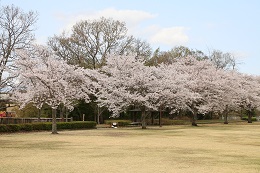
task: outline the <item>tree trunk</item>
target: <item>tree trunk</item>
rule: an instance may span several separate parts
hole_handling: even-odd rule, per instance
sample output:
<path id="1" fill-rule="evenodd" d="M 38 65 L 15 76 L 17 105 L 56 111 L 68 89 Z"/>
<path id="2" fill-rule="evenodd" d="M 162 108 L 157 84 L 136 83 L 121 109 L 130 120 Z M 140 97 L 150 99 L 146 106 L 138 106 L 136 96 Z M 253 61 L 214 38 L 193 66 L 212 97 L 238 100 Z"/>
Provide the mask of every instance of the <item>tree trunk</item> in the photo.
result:
<path id="1" fill-rule="evenodd" d="M 38 122 L 40 122 L 41 113 L 41 109 L 42 108 L 38 109 Z"/>
<path id="2" fill-rule="evenodd" d="M 213 111 L 211 111 L 210 116 L 211 119 L 213 119 Z"/>
<path id="3" fill-rule="evenodd" d="M 61 105 L 60 117 L 62 121 L 63 123 L 64 121 L 65 106 L 63 105 Z"/>
<path id="4" fill-rule="evenodd" d="M 197 112 L 194 112 L 193 116 L 192 117 L 192 126 L 198 126 L 196 122 L 197 118 Z"/>
<path id="5" fill-rule="evenodd" d="M 196 122 L 197 118 L 197 109 L 195 109 L 197 108 L 193 109 L 193 113 L 192 117 L 191 121 L 192 119 L 192 126 L 198 126 Z"/>
<path id="6" fill-rule="evenodd" d="M 101 107 L 97 106 L 97 124 L 100 124 L 100 108 Z"/>
<path id="7" fill-rule="evenodd" d="M 228 116 L 226 112 L 224 115 L 224 124 L 228 124 Z"/>
<path id="8" fill-rule="evenodd" d="M 94 120 L 97 124 L 97 115 L 94 114 L 93 117 L 94 115 Z"/>
<path id="9" fill-rule="evenodd" d="M 248 112 L 248 123 L 252 123 L 252 111 L 250 109 Z"/>
<path id="10" fill-rule="evenodd" d="M 142 120 L 142 129 L 146 129 L 146 114 L 145 109 L 142 109 L 141 122 Z"/>
<path id="11" fill-rule="evenodd" d="M 161 124 L 162 116 L 162 111 L 160 107 L 159 120 L 159 126 L 162 127 L 162 122 Z"/>
<path id="12" fill-rule="evenodd" d="M 151 112 L 151 124 L 154 125 L 154 114 L 155 113 Z"/>
<path id="13" fill-rule="evenodd" d="M 65 117 L 67 123 L 68 121 L 68 112 L 66 108 L 65 109 Z"/>
<path id="14" fill-rule="evenodd" d="M 57 129 L 56 115 L 56 109 L 53 109 L 52 107 L 52 134 L 58 134 Z"/>
<path id="15" fill-rule="evenodd" d="M 228 110 L 226 105 L 226 109 L 224 115 L 224 124 L 228 124 Z"/>

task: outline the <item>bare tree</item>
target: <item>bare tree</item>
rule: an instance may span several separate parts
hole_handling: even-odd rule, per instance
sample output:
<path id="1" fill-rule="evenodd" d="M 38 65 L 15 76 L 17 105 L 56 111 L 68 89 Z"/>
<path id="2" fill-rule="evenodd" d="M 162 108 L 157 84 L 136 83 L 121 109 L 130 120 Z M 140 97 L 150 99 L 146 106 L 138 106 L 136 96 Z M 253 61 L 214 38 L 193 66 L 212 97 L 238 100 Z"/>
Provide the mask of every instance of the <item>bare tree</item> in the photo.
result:
<path id="1" fill-rule="evenodd" d="M 131 55 L 141 58 L 145 58 L 147 61 L 148 59 L 151 55 L 152 54 L 152 50 L 150 44 L 145 41 L 143 41 L 140 39 L 133 38 L 131 43 L 130 43 L 128 48 L 121 48 L 121 52 L 123 52 L 119 55 L 125 54 L 126 55 Z"/>
<path id="2" fill-rule="evenodd" d="M 225 53 L 219 50 L 214 50 L 210 53 L 209 58 L 213 63 L 214 65 L 215 63 L 216 68 L 221 69 L 232 69 L 234 70 L 238 64 L 237 60 L 236 60 L 235 56 L 228 52 Z"/>
<path id="3" fill-rule="evenodd" d="M 178 59 L 186 58 L 190 56 L 191 56 L 197 59 L 198 60 L 203 60 L 208 58 L 202 51 L 198 50 L 194 49 L 196 50 L 183 46 L 177 46 L 168 51 L 160 51 L 160 49 L 159 48 L 155 50 L 151 59 L 149 60 L 148 65 L 157 65 L 161 63 L 170 64 L 171 64 L 177 60 Z"/>
<path id="4" fill-rule="evenodd" d="M 56 52 L 56 54 L 65 60 L 69 63 L 74 64 L 78 64 L 85 67 L 94 69 L 99 67 L 103 65 L 106 57 L 109 54 L 117 54 L 121 55 L 132 54 L 136 54 L 136 56 L 150 56 L 151 52 L 151 49 L 149 44 L 133 37 L 127 35 L 127 29 L 125 23 L 117 20 L 109 19 L 102 17 L 97 20 L 87 20 L 77 23 L 73 26 L 71 34 L 68 36 L 64 33 L 60 36 L 55 36 L 49 39 L 48 45 Z"/>
<path id="5" fill-rule="evenodd" d="M 35 28 L 33 27 L 37 20 L 37 16 L 38 16 L 36 12 L 30 11 L 27 13 L 24 12 L 19 8 L 13 5 L 9 6 L 4 6 L 0 8 L 0 91 L 7 86 L 11 79 L 12 78 L 3 74 L 8 71 L 15 56 L 14 49 L 24 49 L 34 38 L 33 32 Z"/>

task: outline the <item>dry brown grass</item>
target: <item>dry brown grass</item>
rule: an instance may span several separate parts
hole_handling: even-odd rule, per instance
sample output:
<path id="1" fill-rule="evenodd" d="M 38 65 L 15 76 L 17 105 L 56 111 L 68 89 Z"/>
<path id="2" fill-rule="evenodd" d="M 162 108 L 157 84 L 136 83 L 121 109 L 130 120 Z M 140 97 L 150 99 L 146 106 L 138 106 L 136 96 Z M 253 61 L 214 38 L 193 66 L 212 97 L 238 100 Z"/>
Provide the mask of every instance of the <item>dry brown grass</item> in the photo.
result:
<path id="1" fill-rule="evenodd" d="M 152 173 L 156 172 L 167 173 L 191 173 L 195 172 L 204 173 L 210 173 L 214 172 L 219 173 L 255 173 L 260 172 L 260 123 L 254 123 L 252 124 L 238 124 L 224 125 L 220 124 L 206 125 L 200 125 L 199 127 L 181 126 L 149 127 L 146 131 L 139 128 L 125 128 L 111 129 L 105 128 L 93 130 L 67 131 L 63 131 L 56 135 L 51 135 L 50 132 L 40 132 L 20 134 L 8 134 L 0 135 L 0 148 L 1 158 L 0 173 L 72 173 L 130 172 Z"/>

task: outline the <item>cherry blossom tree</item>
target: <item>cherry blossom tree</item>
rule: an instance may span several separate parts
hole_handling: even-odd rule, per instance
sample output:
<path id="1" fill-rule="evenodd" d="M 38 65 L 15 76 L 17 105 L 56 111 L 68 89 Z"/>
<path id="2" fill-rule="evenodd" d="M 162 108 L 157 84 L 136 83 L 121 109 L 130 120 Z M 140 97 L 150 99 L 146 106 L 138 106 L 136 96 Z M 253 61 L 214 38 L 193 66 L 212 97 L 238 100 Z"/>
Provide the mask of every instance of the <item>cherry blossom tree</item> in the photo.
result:
<path id="1" fill-rule="evenodd" d="M 174 111 L 183 110 L 189 110 L 192 114 L 192 125 L 196 126 L 197 113 L 205 114 L 209 112 L 219 112 L 225 114 L 225 119 L 227 119 L 227 114 L 232 110 L 237 110 L 239 107 L 240 91 L 239 86 L 239 82 L 241 82 L 241 75 L 234 71 L 231 72 L 216 68 L 212 62 L 208 60 L 199 60 L 193 57 L 187 57 L 185 58 L 179 59 L 171 64 L 165 65 L 167 70 L 159 70 L 167 77 L 163 79 L 165 82 L 162 86 L 161 93 L 164 98 L 166 98 L 165 102 L 169 104 L 169 108 L 174 107 Z M 169 93 L 165 93 L 168 87 L 171 91 Z M 161 98 L 160 101 L 164 101 Z M 172 89 L 176 88 L 175 91 Z M 173 81 L 175 82 L 173 85 Z"/>
<path id="2" fill-rule="evenodd" d="M 229 71 L 229 70 L 218 69 L 213 73 L 208 72 L 207 77 L 214 79 L 211 83 L 211 85 L 205 85 L 210 91 L 208 95 L 203 96 L 207 101 L 207 109 L 211 109 L 213 112 L 217 112 L 224 115 L 224 124 L 228 124 L 228 116 L 229 112 L 233 111 L 237 111 L 242 108 L 251 112 L 259 105 L 259 89 L 258 84 L 256 80 L 253 76 L 245 75 L 233 70 Z M 249 120 L 250 122 L 250 115 Z"/>
<path id="3" fill-rule="evenodd" d="M 167 108 L 171 110 L 171 113 L 182 110 L 190 111 L 192 115 L 191 119 L 192 125 L 196 126 L 197 113 L 204 114 L 210 112 L 216 112 L 225 114 L 225 123 L 227 123 L 227 115 L 232 110 L 238 110 L 240 105 L 250 98 L 256 106 L 259 102 L 256 97 L 245 95 L 252 85 L 248 83 L 243 82 L 244 79 L 241 74 L 234 71 L 227 71 L 223 69 L 218 69 L 210 60 L 198 60 L 193 57 L 178 59 L 171 64 L 162 64 L 156 67 L 152 67 L 144 66 L 143 62 L 131 56 L 124 56 L 118 57 L 112 56 L 107 59 L 107 65 L 100 70 L 100 78 L 98 80 L 101 87 L 98 93 L 98 100 L 101 106 L 107 106 L 116 116 L 121 111 L 125 110 L 132 105 L 138 105 L 142 112 L 142 120 L 143 128 L 145 128 L 145 123 L 146 111 L 151 110 L 159 110 Z M 252 93 L 256 93 L 256 90 L 251 89 Z"/>
<path id="4" fill-rule="evenodd" d="M 189 74 L 185 72 L 181 73 L 181 71 L 177 71 L 176 64 L 160 64 L 159 66 L 155 68 L 153 66 L 153 71 L 155 72 L 156 80 L 151 81 L 154 83 L 152 88 L 150 90 L 157 94 L 157 98 L 155 98 L 152 100 L 157 109 L 160 113 L 160 117 L 161 115 L 162 110 L 168 109 L 172 112 L 169 113 L 173 113 L 178 112 L 181 110 L 186 110 L 187 106 L 186 102 L 189 96 L 193 95 L 192 94 L 186 87 L 186 86 L 189 81 L 187 80 L 189 75 Z"/>
<path id="5" fill-rule="evenodd" d="M 195 83 L 191 89 L 194 92 L 199 94 L 201 99 L 198 104 L 196 101 L 196 107 L 199 113 L 203 113 L 212 112 L 216 112 L 224 115 L 224 123 L 228 125 L 228 116 L 229 112 L 233 111 L 237 111 L 242 108 L 251 110 L 250 106 L 254 105 L 253 107 L 256 108 L 256 105 L 259 105 L 259 89 L 256 82 L 251 77 L 251 80 L 246 79 L 244 75 L 234 70 L 228 70 L 216 68 L 215 64 L 208 60 L 200 61 L 195 60 L 193 65 L 195 69 L 192 73 L 192 79 Z M 251 100 L 249 106 L 245 106 L 246 100 Z M 185 67 L 190 68 L 189 65 Z"/>
<path id="6" fill-rule="evenodd" d="M 260 80 L 259 76 L 245 75 L 246 74 L 242 75 L 241 73 L 241 76 L 240 93 L 239 95 L 241 99 L 240 102 L 240 106 L 244 109 L 248 111 L 248 123 L 252 123 L 252 113 L 256 108 L 260 106 L 260 91 L 259 84 Z"/>
<path id="7" fill-rule="evenodd" d="M 118 116 L 119 112 L 126 110 L 129 106 L 134 105 L 139 106 L 142 113 L 142 128 L 145 129 L 146 127 L 146 123 L 145 119 L 147 115 L 146 112 L 150 110 L 157 110 L 157 108 L 153 102 L 153 100 L 157 100 L 159 95 L 154 90 L 157 82 L 155 72 L 153 67 L 144 66 L 144 62 L 135 58 L 135 56 L 111 56 L 107 58 L 106 66 L 102 67 L 100 70 L 102 77 L 98 80 L 101 87 L 97 95 L 98 97 L 98 101 L 100 106 L 107 106 L 110 111 L 112 111 L 114 116 Z"/>
<path id="8" fill-rule="evenodd" d="M 222 73 L 217 81 L 217 86 L 219 90 L 218 94 L 215 95 L 216 99 L 214 102 L 214 109 L 224 115 L 224 124 L 228 124 L 228 116 L 229 112 L 239 110 L 240 108 L 241 88 L 241 74 L 235 71 L 226 71 L 222 70 L 221 69 Z"/>
<path id="9" fill-rule="evenodd" d="M 212 63 L 207 60 L 197 60 L 196 58 L 192 57 L 187 57 L 185 58 L 179 59 L 174 63 L 173 64 L 180 75 L 186 74 L 186 77 L 184 81 L 184 86 L 182 87 L 186 88 L 186 94 L 183 98 L 183 103 L 185 103 L 185 105 L 181 106 L 192 113 L 191 121 L 193 126 L 197 126 L 196 121 L 198 112 L 199 113 L 206 113 L 210 111 L 209 102 L 209 97 L 212 96 L 213 92 L 214 92 L 212 86 L 214 86 L 214 83 L 215 79 L 214 73 L 216 73 L 216 69 Z"/>
<path id="10" fill-rule="evenodd" d="M 85 99 L 86 102 L 89 102 L 89 94 L 92 94 L 95 88 L 92 81 L 87 75 L 92 72 L 76 66 L 68 65 L 65 61 L 59 60 L 57 58 L 54 54 L 45 47 L 33 45 L 31 50 L 20 50 L 16 52 L 20 58 L 14 63 L 18 67 L 15 73 L 19 76 L 17 85 L 13 92 L 13 98 L 20 103 L 21 103 L 21 107 L 29 103 L 33 103 L 39 108 L 41 108 L 44 102 L 52 108 L 52 133 L 57 134 L 56 115 L 56 110 L 59 105 L 62 104 L 69 109 L 72 110 L 76 99 Z"/>

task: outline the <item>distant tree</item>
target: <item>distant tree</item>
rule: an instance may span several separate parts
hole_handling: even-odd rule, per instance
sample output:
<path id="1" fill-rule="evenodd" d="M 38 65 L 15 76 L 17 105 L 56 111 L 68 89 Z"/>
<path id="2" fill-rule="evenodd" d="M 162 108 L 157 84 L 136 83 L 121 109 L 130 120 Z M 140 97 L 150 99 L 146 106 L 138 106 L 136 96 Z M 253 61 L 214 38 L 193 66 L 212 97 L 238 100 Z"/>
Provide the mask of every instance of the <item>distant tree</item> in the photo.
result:
<path id="1" fill-rule="evenodd" d="M 11 63 L 15 57 L 15 52 L 14 54 L 15 49 L 25 49 L 34 39 L 33 33 L 34 29 L 33 27 L 37 20 L 37 13 L 30 11 L 27 13 L 24 12 L 19 8 L 13 5 L 9 6 L 2 6 L 0 9 L 0 90 L 7 87 L 10 83 L 12 79 L 7 72 L 4 76 L 4 73 L 9 71 L 13 64 Z"/>
<path id="2" fill-rule="evenodd" d="M 160 51 L 160 48 L 156 49 L 152 57 L 148 62 L 148 65 L 157 65 L 161 63 L 163 63 L 170 64 L 174 62 L 178 59 L 182 58 L 191 57 L 191 56 L 199 60 L 203 60 L 208 58 L 203 52 L 199 50 L 195 50 L 184 46 L 177 46 L 168 51 Z"/>
<path id="3" fill-rule="evenodd" d="M 131 54 L 137 56 L 141 56 L 148 57 L 151 53 L 151 49 L 150 45 L 146 42 L 127 35 L 127 29 L 124 22 L 123 22 L 109 18 L 109 19 L 102 17 L 98 20 L 87 20 L 76 23 L 73 27 L 70 35 L 68 36 L 64 33 L 59 36 L 55 35 L 55 36 L 49 39 L 48 43 L 51 48 L 56 52 L 56 54 L 68 62 L 68 63 L 75 64 L 88 68 L 95 69 L 104 65 L 105 60 L 107 55 L 111 54 L 126 55 Z"/>
<path id="4" fill-rule="evenodd" d="M 15 112 L 17 117 L 37 117 L 38 113 L 38 109 L 31 103 L 29 104 L 27 104 L 23 109 L 15 108 L 14 109 Z"/>
<path id="5" fill-rule="evenodd" d="M 32 103 L 40 109 L 44 103 L 48 105 L 52 108 L 52 133 L 57 134 L 56 115 L 56 111 L 58 106 L 62 104 L 69 109 L 72 110 L 76 100 L 83 99 L 87 102 L 89 102 L 89 94 L 91 94 L 92 82 L 88 77 L 88 71 L 84 69 L 75 66 L 69 65 L 64 61 L 56 59 L 58 58 L 49 50 L 42 46 L 37 46 L 33 45 L 31 50 L 21 50 L 17 52 L 19 59 L 14 63 L 18 68 L 15 72 L 19 77 L 19 82 L 16 88 L 13 89 L 13 99 L 19 102 L 22 108 L 29 103 Z"/>
<path id="6" fill-rule="evenodd" d="M 202 60 L 207 59 L 207 57 L 203 52 L 199 50 L 195 50 L 187 47 L 181 46 L 177 46 L 170 50 L 171 54 L 175 57 L 178 58 L 183 58 L 192 57 L 197 59 L 198 60 Z"/>
<path id="7" fill-rule="evenodd" d="M 230 54 L 232 53 L 227 52 L 225 53 L 219 50 L 212 50 L 214 51 L 210 52 L 209 58 L 218 69 L 232 69 L 234 70 L 238 64 L 237 60 L 235 59 L 234 55 Z"/>

